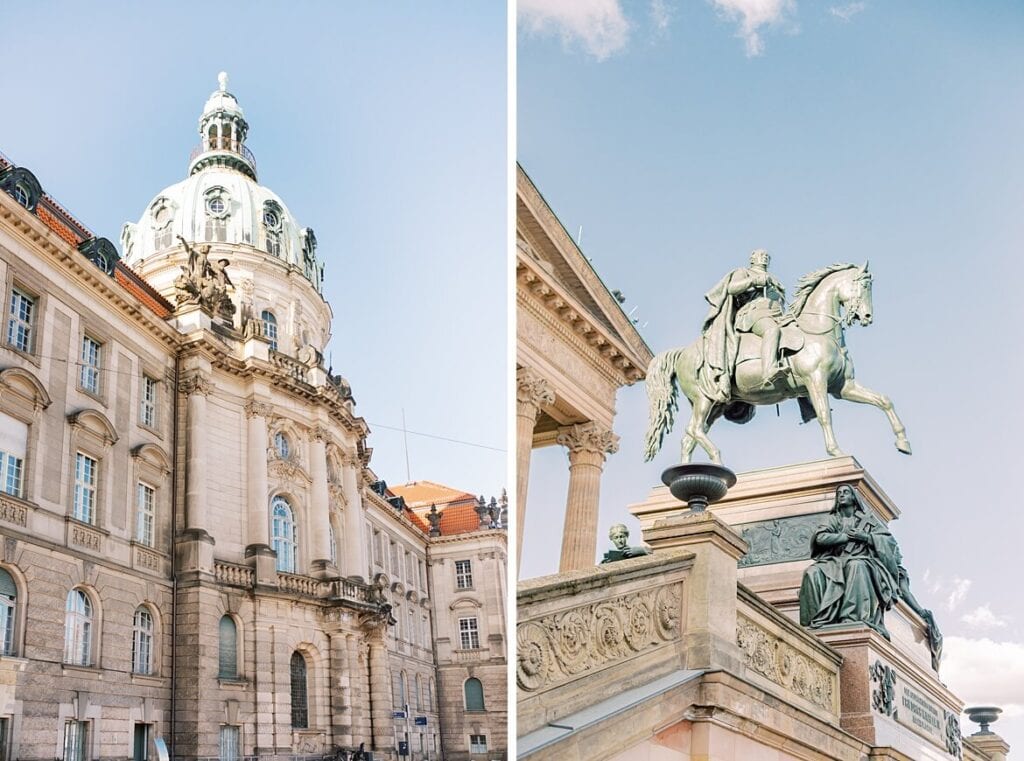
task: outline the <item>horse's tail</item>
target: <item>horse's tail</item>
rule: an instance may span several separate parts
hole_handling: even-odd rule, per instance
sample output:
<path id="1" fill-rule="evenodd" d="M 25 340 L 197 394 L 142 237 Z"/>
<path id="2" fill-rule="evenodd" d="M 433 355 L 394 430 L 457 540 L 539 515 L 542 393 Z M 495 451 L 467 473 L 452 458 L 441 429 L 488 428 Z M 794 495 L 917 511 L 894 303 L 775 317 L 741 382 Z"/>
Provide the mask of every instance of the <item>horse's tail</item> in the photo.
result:
<path id="1" fill-rule="evenodd" d="M 646 386 L 649 403 L 649 424 L 645 439 L 645 461 L 651 461 L 660 449 L 664 438 L 673 426 L 675 412 L 678 408 L 678 393 L 675 366 L 684 350 L 680 348 L 667 351 L 655 356 L 648 366 L 646 377 Z"/>

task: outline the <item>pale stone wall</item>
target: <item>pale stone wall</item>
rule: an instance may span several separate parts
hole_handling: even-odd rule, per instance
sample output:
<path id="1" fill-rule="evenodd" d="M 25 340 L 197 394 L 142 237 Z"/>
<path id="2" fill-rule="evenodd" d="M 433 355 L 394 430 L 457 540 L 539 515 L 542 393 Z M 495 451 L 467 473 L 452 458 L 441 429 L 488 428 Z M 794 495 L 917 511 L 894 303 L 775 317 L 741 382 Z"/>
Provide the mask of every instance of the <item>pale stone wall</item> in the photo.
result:
<path id="1" fill-rule="evenodd" d="M 428 547 L 430 580 L 434 608 L 437 613 L 435 636 L 438 667 L 438 697 L 444 733 L 442 739 L 445 760 L 460 761 L 464 759 L 503 759 L 507 757 L 507 651 L 505 610 L 507 549 L 505 531 L 484 530 L 470 533 L 432 539 Z M 479 627 L 480 649 L 466 649 L 460 645 L 459 617 L 476 617 Z M 481 681 L 485 711 L 466 711 L 464 685 L 470 677 Z M 472 573 L 472 587 L 457 589 L 455 560 L 469 560 Z M 471 734 L 486 737 L 487 754 L 473 754 L 469 752 Z"/>

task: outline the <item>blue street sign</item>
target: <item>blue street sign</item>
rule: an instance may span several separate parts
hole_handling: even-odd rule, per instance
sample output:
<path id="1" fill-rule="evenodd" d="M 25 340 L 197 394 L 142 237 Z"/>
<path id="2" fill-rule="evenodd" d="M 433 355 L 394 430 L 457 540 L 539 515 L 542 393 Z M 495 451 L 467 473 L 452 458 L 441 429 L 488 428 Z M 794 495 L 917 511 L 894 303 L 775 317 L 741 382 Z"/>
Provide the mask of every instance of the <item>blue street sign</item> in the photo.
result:
<path id="1" fill-rule="evenodd" d="M 414 719 L 414 724 L 418 726 L 427 726 L 427 717 L 423 716 L 415 716 Z"/>
<path id="2" fill-rule="evenodd" d="M 406 711 L 393 711 L 392 717 L 396 719 L 406 719 Z"/>

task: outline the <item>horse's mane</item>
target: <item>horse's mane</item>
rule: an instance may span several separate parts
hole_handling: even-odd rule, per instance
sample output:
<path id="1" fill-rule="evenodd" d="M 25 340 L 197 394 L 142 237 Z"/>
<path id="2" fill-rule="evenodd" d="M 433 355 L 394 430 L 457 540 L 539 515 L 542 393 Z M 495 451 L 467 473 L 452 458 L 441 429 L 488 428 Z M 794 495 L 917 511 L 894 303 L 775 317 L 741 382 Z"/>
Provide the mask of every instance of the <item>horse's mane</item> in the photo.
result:
<path id="1" fill-rule="evenodd" d="M 801 277 L 798 281 L 794 298 L 786 312 L 794 317 L 798 317 L 801 313 L 809 296 L 818 284 L 827 276 L 833 273 L 859 267 L 857 265 L 846 263 L 835 263 L 825 267 L 815 270 Z"/>

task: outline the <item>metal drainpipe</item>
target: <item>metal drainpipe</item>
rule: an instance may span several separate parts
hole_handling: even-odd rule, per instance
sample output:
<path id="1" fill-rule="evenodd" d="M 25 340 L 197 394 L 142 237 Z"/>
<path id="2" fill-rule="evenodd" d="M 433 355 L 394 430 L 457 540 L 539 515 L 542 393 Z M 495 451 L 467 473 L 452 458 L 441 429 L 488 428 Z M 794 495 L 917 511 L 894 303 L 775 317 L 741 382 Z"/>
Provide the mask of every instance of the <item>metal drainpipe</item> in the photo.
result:
<path id="1" fill-rule="evenodd" d="M 178 470 L 179 402 L 180 354 L 176 352 L 174 373 L 172 425 L 172 452 L 171 495 L 172 507 L 170 531 L 170 553 L 172 565 L 171 635 L 171 664 L 170 675 L 171 679 L 170 722 L 170 755 L 172 759 L 176 757 L 176 649 L 177 645 L 176 626 L 177 576 L 178 571 L 174 549 L 175 522 L 177 514 L 178 496 L 177 481 Z"/>

